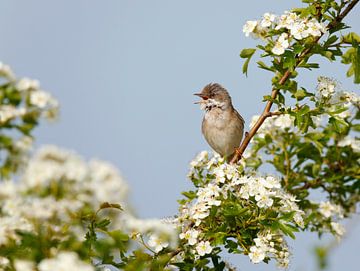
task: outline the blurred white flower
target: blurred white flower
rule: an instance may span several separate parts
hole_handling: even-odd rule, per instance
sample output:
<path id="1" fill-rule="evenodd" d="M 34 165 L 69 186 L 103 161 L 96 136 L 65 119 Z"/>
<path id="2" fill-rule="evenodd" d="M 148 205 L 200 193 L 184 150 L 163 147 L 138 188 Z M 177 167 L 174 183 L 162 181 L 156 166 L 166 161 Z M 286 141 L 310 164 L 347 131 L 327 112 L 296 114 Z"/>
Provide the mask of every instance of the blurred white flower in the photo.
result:
<path id="1" fill-rule="evenodd" d="M 284 129 L 292 127 L 293 124 L 295 119 L 294 117 L 289 115 L 290 114 L 283 114 L 285 115 L 280 115 L 275 118 L 274 125 L 278 127 L 279 128 L 284 130 Z"/>
<path id="2" fill-rule="evenodd" d="M 15 80 L 15 76 L 13 71 L 11 70 L 10 66 L 7 65 L 1 62 L 0 63 L 0 76 L 2 76 L 6 78 L 11 81 Z"/>
<path id="3" fill-rule="evenodd" d="M 12 105 L 0 105 L 0 122 L 3 123 L 8 121 L 8 120 L 23 116 L 26 112 L 26 109 L 24 108 L 17 108 Z"/>
<path id="4" fill-rule="evenodd" d="M 247 21 L 245 25 L 243 27 L 243 32 L 244 32 L 246 37 L 247 37 L 252 33 L 253 33 L 255 29 L 258 24 L 258 22 L 256 21 Z"/>
<path id="5" fill-rule="evenodd" d="M 197 167 L 203 165 L 203 163 L 208 161 L 208 153 L 207 151 L 203 151 L 199 153 L 190 163 L 190 165 L 192 168 Z"/>
<path id="6" fill-rule="evenodd" d="M 49 104 L 51 103 L 53 99 L 51 95 L 49 93 L 42 90 L 37 90 L 35 91 L 31 91 L 30 94 L 30 103 L 40 108 L 44 108 Z"/>
<path id="7" fill-rule="evenodd" d="M 6 267 L 9 265 L 10 261 L 9 259 L 2 256 L 0 256 L 0 266 L 1 268 Z M 1 234 L 0 237 L 1 239 Z"/>
<path id="8" fill-rule="evenodd" d="M 14 262 L 14 266 L 16 271 L 34 271 L 36 270 L 35 265 L 35 263 L 30 261 L 17 259 Z"/>
<path id="9" fill-rule="evenodd" d="M 321 76 L 319 78 L 318 76 L 318 81 L 317 90 L 322 97 L 328 98 L 332 96 L 335 92 L 338 85 L 338 83 L 333 79 L 327 77 Z"/>
<path id="10" fill-rule="evenodd" d="M 40 86 L 40 82 L 37 80 L 31 79 L 26 77 L 21 79 L 16 83 L 16 86 L 17 90 L 21 91 L 38 90 L 39 90 Z"/>
<path id="11" fill-rule="evenodd" d="M 47 259 L 42 260 L 39 264 L 38 267 L 39 271 L 95 271 L 95 268 L 91 265 L 80 260 L 78 256 L 75 252 L 61 252 L 58 254 L 53 258 Z"/>
<path id="12" fill-rule="evenodd" d="M 341 147 L 350 146 L 353 150 L 355 152 L 360 152 L 360 140 L 354 138 L 349 135 L 347 135 L 337 143 L 337 146 Z"/>
<path id="13" fill-rule="evenodd" d="M 251 248 L 250 246 L 250 251 L 249 255 L 248 255 L 251 261 L 256 264 L 257 263 L 259 263 L 265 259 L 266 254 L 262 247 L 252 246 Z"/>
<path id="14" fill-rule="evenodd" d="M 160 252 L 160 251 L 169 246 L 169 244 L 167 240 L 156 234 L 152 234 L 149 239 L 148 244 L 156 253 Z"/>
<path id="15" fill-rule="evenodd" d="M 343 225 L 340 224 L 336 222 L 331 222 L 331 227 L 332 229 L 339 238 L 343 236 L 344 235 L 346 231 Z"/>
<path id="16" fill-rule="evenodd" d="M 295 223 L 302 228 L 306 227 L 305 226 L 304 222 L 303 217 L 300 212 L 296 212 L 298 213 L 295 213 L 294 218 Z"/>
<path id="17" fill-rule="evenodd" d="M 33 141 L 32 137 L 28 136 L 23 136 L 23 137 L 19 139 L 19 140 L 15 142 L 15 147 L 19 150 L 23 152 L 27 152 L 27 151 L 31 150 L 33 142 Z"/>
<path id="18" fill-rule="evenodd" d="M 209 241 L 203 241 L 199 242 L 196 246 L 196 250 L 198 254 L 198 255 L 203 256 L 212 252 L 212 248 L 213 249 Z"/>
<path id="19" fill-rule="evenodd" d="M 343 216 L 343 212 L 342 208 L 338 205 L 332 203 L 328 201 L 326 202 L 320 202 L 319 207 L 319 212 L 326 218 L 328 218 L 335 215 L 339 216 L 341 219 Z"/>

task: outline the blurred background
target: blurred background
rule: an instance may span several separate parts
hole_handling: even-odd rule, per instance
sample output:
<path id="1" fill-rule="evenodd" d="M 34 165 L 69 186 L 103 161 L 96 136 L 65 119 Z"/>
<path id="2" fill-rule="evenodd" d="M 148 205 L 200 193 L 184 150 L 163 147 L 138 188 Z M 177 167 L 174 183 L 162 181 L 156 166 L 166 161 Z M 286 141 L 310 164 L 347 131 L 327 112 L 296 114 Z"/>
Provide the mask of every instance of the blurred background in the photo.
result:
<path id="1" fill-rule="evenodd" d="M 36 130 L 37 146 L 44 144 L 54 144 L 75 150 L 86 158 L 95 157 L 110 161 L 119 168 L 131 187 L 130 200 L 140 217 L 166 217 L 176 213 L 181 192 L 192 187 L 186 176 L 190 160 L 200 151 L 209 148 L 201 134 L 200 127 L 203 112 L 193 103 L 197 98 L 192 95 L 209 82 L 220 82 L 231 92 L 234 105 L 243 116 L 248 126 L 252 115 L 259 114 L 263 109 L 262 96 L 270 91 L 270 74 L 251 65 L 248 78 L 241 73 L 242 61 L 239 57 L 240 49 L 254 47 L 257 42 L 243 35 L 242 27 L 246 20 L 259 19 L 266 11 L 277 14 L 296 6 L 301 6 L 300 1 L 275 0 L 271 1 L 203 0 L 192 1 L 144 0 L 66 0 L 58 1 L 36 0 L 29 1 L 11 0 L 0 0 L 0 61 L 10 65 L 19 77 L 26 76 L 40 80 L 42 88 L 51 92 L 61 102 L 61 119 L 55 124 L 44 124 Z M 357 217 L 347 223 L 348 234 L 340 245 L 332 250 L 330 270 L 357 270 L 357 257 L 360 240 L 360 219 Z M 295 241 L 289 241 L 293 254 L 290 270 L 317 270 L 313 250 L 319 242 L 315 234 L 300 233 Z M 315 89 L 318 75 L 324 75 L 338 79 L 344 88 L 359 93 L 359 88 L 345 77 L 346 65 L 321 60 L 321 70 L 301 73 L 300 82 L 309 89 Z M 252 265 L 247 257 L 239 256 L 230 259 L 240 270 L 277 270 L 274 264 Z M 353 31 L 360 32 L 360 8 L 356 7 L 345 21 L 354 27 Z M 325 238 L 324 245 L 332 240 Z"/>

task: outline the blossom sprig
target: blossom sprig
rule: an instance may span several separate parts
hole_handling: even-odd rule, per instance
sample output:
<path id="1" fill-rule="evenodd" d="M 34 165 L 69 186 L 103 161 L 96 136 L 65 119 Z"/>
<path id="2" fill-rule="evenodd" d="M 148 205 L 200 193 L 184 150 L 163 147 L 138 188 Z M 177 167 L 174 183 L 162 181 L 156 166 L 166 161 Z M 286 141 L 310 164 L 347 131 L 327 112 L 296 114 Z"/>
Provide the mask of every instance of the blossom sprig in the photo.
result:
<path id="1" fill-rule="evenodd" d="M 257 21 L 247 21 L 243 28 L 243 31 L 247 37 L 250 35 L 255 38 L 259 37 L 268 41 L 270 45 L 273 44 L 271 52 L 276 55 L 280 55 L 284 54 L 285 50 L 290 47 L 291 41 L 297 42 L 310 37 L 319 37 L 326 32 L 326 28 L 325 24 L 312 17 L 302 17 L 297 14 L 298 13 L 286 11 L 283 15 L 279 16 L 273 14 L 267 13 L 264 14 L 262 19 Z"/>
<path id="2" fill-rule="evenodd" d="M 287 266 L 288 262 L 286 259 L 289 255 L 285 239 L 280 237 L 286 235 L 294 237 L 293 232 L 304 227 L 303 212 L 297 205 L 295 197 L 289 194 L 283 190 L 279 179 L 273 176 L 259 176 L 255 174 L 244 175 L 243 167 L 225 163 L 223 159 L 215 155 L 211 158 L 207 152 L 201 152 L 191 163 L 189 178 L 197 184 L 197 190 L 183 194 L 189 199 L 181 201 L 180 213 L 177 219 L 181 226 L 181 232 L 179 236 L 183 243 L 185 250 L 196 259 L 200 257 L 204 257 L 224 244 L 229 250 L 249 255 L 251 261 L 255 263 L 274 258 L 283 266 Z M 262 234 L 259 232 L 267 232 L 272 236 L 277 236 L 276 246 L 273 243 L 273 249 L 266 249 L 262 246 L 261 255 L 257 255 L 260 251 L 260 247 L 256 248 L 255 241 Z M 236 248 L 231 244 L 235 238 Z M 260 229 L 254 233 L 253 228 Z M 245 240 L 240 236 L 248 236 Z M 224 225 L 227 225 L 225 230 Z"/>
<path id="3" fill-rule="evenodd" d="M 332 233 L 339 240 L 345 232 L 342 220 L 346 217 L 351 217 L 356 210 L 359 199 L 357 189 L 354 185 L 358 179 L 358 165 L 360 161 L 360 139 L 358 135 L 359 129 L 359 106 L 360 96 L 354 92 L 345 91 L 337 80 L 321 76 L 317 86 L 306 101 L 302 104 L 298 103 L 297 108 L 288 108 L 267 119 L 252 141 L 249 152 L 250 156 L 245 158 L 243 163 L 247 166 L 247 170 L 256 170 L 264 164 L 271 164 L 277 172 L 283 176 L 282 184 L 285 189 L 299 198 L 297 204 L 305 214 L 304 227 L 313 231 Z M 316 203 L 312 198 L 312 190 L 321 191 L 326 198 L 332 200 Z M 282 116 L 281 126 L 276 121 Z M 304 125 L 294 125 L 300 121 Z M 257 121 L 257 115 L 253 121 Z M 268 160 L 267 157 L 274 157 Z M 296 115 L 300 112 L 300 117 Z"/>
<path id="4" fill-rule="evenodd" d="M 52 120 L 56 118 L 58 114 L 59 106 L 58 101 L 49 93 L 41 89 L 38 81 L 33 79 L 25 78 L 17 79 L 11 68 L 7 65 L 0 62 L 0 131 L 1 129 L 0 143 L 4 156 L 0 164 L 0 176 L 7 178 L 17 171 L 27 162 L 29 151 L 31 149 L 33 140 L 31 134 L 32 130 L 36 127 L 42 118 Z"/>

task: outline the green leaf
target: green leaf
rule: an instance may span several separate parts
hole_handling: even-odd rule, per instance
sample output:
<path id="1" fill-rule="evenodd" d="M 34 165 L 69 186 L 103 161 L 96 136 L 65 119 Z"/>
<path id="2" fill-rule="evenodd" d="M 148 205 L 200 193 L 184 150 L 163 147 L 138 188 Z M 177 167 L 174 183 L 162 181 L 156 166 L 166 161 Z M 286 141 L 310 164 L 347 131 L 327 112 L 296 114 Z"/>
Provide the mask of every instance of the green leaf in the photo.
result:
<path id="1" fill-rule="evenodd" d="M 355 41 L 353 41 L 353 47 L 349 49 L 343 54 L 342 59 L 342 63 L 346 64 L 350 64 L 349 70 L 347 72 L 347 76 L 349 77 L 354 76 L 354 83 L 356 84 L 360 84 L 360 49 L 359 44 Z"/>
<path id="2" fill-rule="evenodd" d="M 255 53 L 256 49 L 252 48 L 245 48 L 247 49 L 243 49 L 240 54 L 240 57 L 243 58 L 248 58 L 253 57 L 251 56 Z"/>
<path id="3" fill-rule="evenodd" d="M 284 57 L 283 64 L 283 68 L 286 69 L 293 70 L 296 64 L 296 61 L 294 53 L 287 51 L 286 51 L 284 55 L 285 59 Z"/>
<path id="4" fill-rule="evenodd" d="M 112 222 L 108 219 L 104 219 L 102 220 L 98 222 L 97 221 L 95 226 L 100 229 L 106 230 L 107 226 Z"/>
<path id="5" fill-rule="evenodd" d="M 330 117 L 329 122 L 332 125 L 336 132 L 341 133 L 345 131 L 348 125 L 348 123 L 341 119 L 333 117 Z"/>
<path id="6" fill-rule="evenodd" d="M 324 44 L 324 47 L 327 47 L 334 43 L 338 40 L 338 37 L 335 35 L 333 35 L 329 37 Z"/>
<path id="7" fill-rule="evenodd" d="M 242 72 L 247 76 L 248 67 L 250 60 L 254 53 L 255 53 L 256 49 L 252 48 L 246 48 L 248 49 L 243 49 L 240 54 L 241 59 L 242 58 L 245 58 L 246 60 L 243 65 L 243 67 Z"/>
<path id="8" fill-rule="evenodd" d="M 105 202 L 100 205 L 100 209 L 114 208 L 116 209 L 123 210 L 120 204 L 111 203 L 107 202 Z"/>
<path id="9" fill-rule="evenodd" d="M 265 62 L 260 61 L 257 62 L 259 68 L 273 72 L 277 71 L 273 68 L 268 66 L 264 63 Z"/>
<path id="10" fill-rule="evenodd" d="M 297 67 L 301 68 L 305 68 L 310 70 L 319 68 L 319 64 L 317 63 L 303 63 L 305 64 L 301 64 Z"/>
<path id="11" fill-rule="evenodd" d="M 282 222 L 278 221 L 274 222 L 276 223 L 278 228 L 286 235 L 292 238 L 293 239 L 295 239 L 295 236 L 293 232 L 295 231 L 293 227 L 292 228 L 290 224 L 283 224 Z"/>
<path id="12" fill-rule="evenodd" d="M 185 192 L 180 193 L 189 199 L 191 200 L 195 198 L 196 198 L 196 192 L 194 191 L 187 191 Z"/>
<path id="13" fill-rule="evenodd" d="M 345 43 L 349 44 L 353 44 L 354 41 L 358 43 L 360 43 L 360 36 L 357 34 L 353 32 L 351 32 L 346 35 L 342 37 L 342 42 Z"/>

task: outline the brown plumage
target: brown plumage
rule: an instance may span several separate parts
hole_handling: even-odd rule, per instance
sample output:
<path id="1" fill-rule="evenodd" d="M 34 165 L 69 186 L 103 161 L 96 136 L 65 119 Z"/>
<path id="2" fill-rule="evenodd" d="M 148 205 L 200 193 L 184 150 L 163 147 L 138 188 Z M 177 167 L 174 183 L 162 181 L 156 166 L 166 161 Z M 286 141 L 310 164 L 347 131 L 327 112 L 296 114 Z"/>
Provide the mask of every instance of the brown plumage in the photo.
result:
<path id="1" fill-rule="evenodd" d="M 235 152 L 235 148 L 239 146 L 243 137 L 244 125 L 244 121 L 240 114 L 235 110 L 232 104 L 231 98 L 226 89 L 219 84 L 215 83 L 212 83 L 205 86 L 201 92 L 196 95 L 203 99 L 199 102 L 201 108 L 205 110 L 205 114 L 202 123 L 202 132 L 206 140 L 213 150 L 215 151 L 225 158 L 231 158 Z"/>

